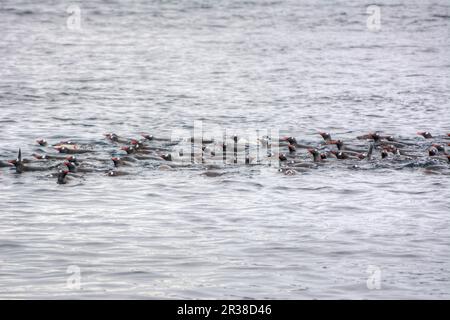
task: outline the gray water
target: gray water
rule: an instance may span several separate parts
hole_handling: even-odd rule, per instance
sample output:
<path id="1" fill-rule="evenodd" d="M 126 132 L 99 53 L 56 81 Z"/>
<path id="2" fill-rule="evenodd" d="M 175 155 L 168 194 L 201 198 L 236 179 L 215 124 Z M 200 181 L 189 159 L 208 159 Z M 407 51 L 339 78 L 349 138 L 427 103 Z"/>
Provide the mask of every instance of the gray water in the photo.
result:
<path id="1" fill-rule="evenodd" d="M 0 0 L 0 160 L 15 158 L 19 146 L 27 158 L 36 148 L 34 140 L 42 137 L 54 142 L 62 139 L 101 140 L 103 133 L 114 132 L 126 136 L 138 136 L 141 131 L 168 135 L 172 129 L 190 129 L 196 119 L 234 130 L 245 128 L 281 128 L 296 137 L 318 142 L 317 130 L 325 130 L 344 140 L 375 130 L 412 138 L 419 129 L 442 135 L 450 132 L 450 5 L 448 1 L 377 1 L 381 9 L 381 30 L 373 31 L 366 26 L 368 1 L 107 1 L 80 1 L 81 31 L 67 26 L 69 1 Z M 237 167 L 230 174 L 209 178 L 194 170 L 159 171 L 142 168 L 137 175 L 112 178 L 93 174 L 63 186 L 41 173 L 14 174 L 7 169 L 0 169 L 0 298 L 249 298 L 318 299 L 450 298 L 450 187 L 448 175 L 431 175 L 420 169 L 398 170 L 387 168 L 364 170 L 324 167 L 293 176 L 284 176 L 273 167 Z M 80 269 L 80 289 L 71 285 L 72 265 Z"/>

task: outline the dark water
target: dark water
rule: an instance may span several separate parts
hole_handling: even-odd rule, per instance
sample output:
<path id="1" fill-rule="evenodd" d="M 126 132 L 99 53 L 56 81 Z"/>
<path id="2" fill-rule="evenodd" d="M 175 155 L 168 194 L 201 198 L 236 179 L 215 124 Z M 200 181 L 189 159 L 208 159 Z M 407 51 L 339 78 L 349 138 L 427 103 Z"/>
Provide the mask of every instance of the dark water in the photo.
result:
<path id="1" fill-rule="evenodd" d="M 360 1 L 203 1 L 78 1 L 81 11 L 81 31 L 67 28 L 69 1 L 0 1 L 0 160 L 14 158 L 20 146 L 27 157 L 35 150 L 34 139 L 44 137 L 50 141 L 73 139 L 85 141 L 101 140 L 104 132 L 115 132 L 129 137 L 144 131 L 168 136 L 173 129 L 190 129 L 196 119 L 232 130 L 247 128 L 279 128 L 307 141 L 320 141 L 317 130 L 326 130 L 345 140 L 376 129 L 411 138 L 419 129 L 438 134 L 450 133 L 450 36 L 450 4 L 446 1 L 377 1 L 381 9 L 381 31 L 368 31 L 366 7 L 372 2 Z M 143 168 L 133 176 L 111 178 L 93 173 L 62 187 L 41 173 L 17 175 L 0 168 L 0 298 L 282 298 L 291 299 L 328 298 L 450 298 L 449 175 L 426 173 L 423 169 L 395 170 L 387 167 L 374 170 L 354 170 L 323 167 L 293 176 L 283 176 L 274 167 L 237 167 L 229 174 L 209 178 L 194 170 L 157 171 Z M 69 265 L 81 270 L 81 289 L 67 286 Z M 375 269 L 380 289 L 367 284 Z"/>

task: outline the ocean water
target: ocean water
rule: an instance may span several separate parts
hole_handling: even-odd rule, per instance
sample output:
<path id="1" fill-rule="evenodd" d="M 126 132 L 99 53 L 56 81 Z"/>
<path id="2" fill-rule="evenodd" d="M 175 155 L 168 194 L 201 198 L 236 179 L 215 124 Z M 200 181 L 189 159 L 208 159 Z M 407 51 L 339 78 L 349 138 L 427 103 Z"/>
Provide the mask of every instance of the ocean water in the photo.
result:
<path id="1" fill-rule="evenodd" d="M 37 148 L 35 139 L 101 141 L 106 131 L 137 138 L 142 131 L 167 137 L 174 130 L 190 130 L 196 120 L 231 130 L 277 128 L 305 141 L 320 142 L 319 129 L 345 140 L 375 130 L 420 141 L 415 131 L 425 130 L 437 135 L 450 133 L 450 4 L 445 0 L 415 1 L 377 1 L 380 12 L 379 31 L 367 25 L 369 1 L 186 1 L 61 1 L 0 0 L 0 160 L 13 159 L 19 147 L 28 159 Z M 161 298 L 286 299 L 441 299 L 450 297 L 450 192 L 449 174 L 429 174 L 421 168 L 397 170 L 388 166 L 359 171 L 343 166 L 324 166 L 292 176 L 281 175 L 274 166 L 238 166 L 217 177 L 204 176 L 200 170 L 185 169 L 162 171 L 142 166 L 133 175 L 113 178 L 89 173 L 67 185 L 57 185 L 55 180 L 42 173 L 14 174 L 7 168 L 0 169 L 0 298 L 13 299 L 42 298 L 98 299 L 107 298 L 157 299 Z"/>

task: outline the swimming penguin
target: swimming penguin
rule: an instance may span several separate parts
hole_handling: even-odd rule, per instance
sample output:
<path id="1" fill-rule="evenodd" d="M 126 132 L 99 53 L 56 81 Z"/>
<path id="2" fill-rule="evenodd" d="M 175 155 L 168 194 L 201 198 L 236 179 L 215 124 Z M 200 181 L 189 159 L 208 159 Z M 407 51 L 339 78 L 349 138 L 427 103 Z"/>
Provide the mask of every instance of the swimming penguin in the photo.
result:
<path id="1" fill-rule="evenodd" d="M 57 184 L 66 184 L 67 182 L 68 177 L 67 176 L 69 172 L 68 170 L 59 170 L 57 178 Z"/>
<path id="2" fill-rule="evenodd" d="M 126 153 L 130 155 L 131 154 L 133 154 L 137 152 L 136 148 L 135 148 L 132 146 L 125 146 L 121 147 L 121 150 L 125 151 Z"/>
<path id="3" fill-rule="evenodd" d="M 78 144 L 77 142 L 68 140 L 64 140 L 66 141 L 61 141 L 51 146 L 74 146 Z"/>
<path id="4" fill-rule="evenodd" d="M 1 161 L 0 159 L 0 168 L 10 167 L 13 166 L 13 163 L 9 162 Z"/>
<path id="5" fill-rule="evenodd" d="M 135 153 L 148 154 L 152 153 L 149 146 L 146 146 L 142 143 L 136 140 L 132 139 L 130 142 L 131 146 Z"/>
<path id="6" fill-rule="evenodd" d="M 373 140 L 374 142 L 378 142 L 382 139 L 384 139 L 388 141 L 395 141 L 395 139 L 393 136 L 389 135 L 382 135 L 378 132 L 369 132 L 371 133 L 355 137 L 359 140 Z"/>
<path id="7" fill-rule="evenodd" d="M 168 138 L 155 137 L 152 135 L 144 133 L 141 133 L 141 136 L 145 138 L 146 140 L 153 141 L 159 141 L 170 142 L 171 140 L 172 139 Z M 191 140 L 193 139 L 192 137 Z"/>
<path id="8" fill-rule="evenodd" d="M 75 165 L 75 163 L 68 161 L 67 161 L 63 163 L 68 169 L 70 173 L 88 173 L 97 171 L 99 171 L 91 168 L 78 167 L 80 166 Z"/>
<path id="9" fill-rule="evenodd" d="M 344 145 L 342 141 L 340 140 L 328 140 L 327 143 L 329 145 L 334 145 L 332 144 L 336 145 L 336 146 L 338 150 L 342 150 Z"/>
<path id="10" fill-rule="evenodd" d="M 46 140 L 44 139 L 39 139 L 35 141 L 41 146 L 47 146 L 48 144 Z"/>
<path id="11" fill-rule="evenodd" d="M 313 161 L 316 162 L 321 162 L 323 160 L 320 154 L 317 149 L 313 148 L 309 148 L 311 149 L 308 149 L 308 151 L 313 157 Z"/>
<path id="12" fill-rule="evenodd" d="M 19 148 L 17 159 L 9 161 L 9 163 L 10 163 L 15 166 L 16 172 L 17 173 L 21 174 L 21 173 L 29 171 L 45 171 L 51 169 L 55 167 L 40 167 L 26 166 L 24 161 L 22 158 L 21 148 L 20 150 Z"/>
<path id="13" fill-rule="evenodd" d="M 435 156 L 437 156 L 439 153 L 438 149 L 434 147 L 430 147 L 432 148 L 428 149 L 428 153 L 430 157 Z"/>
<path id="14" fill-rule="evenodd" d="M 287 157 L 286 156 L 284 153 L 279 154 L 279 157 L 278 157 L 280 161 L 287 161 Z"/>
<path id="15" fill-rule="evenodd" d="M 148 144 L 147 145 L 145 140 L 141 140 L 131 139 L 130 144 L 138 150 L 142 149 L 146 150 L 155 149 L 155 147 L 150 147 Z"/>
<path id="16" fill-rule="evenodd" d="M 10 163 L 14 165 L 16 169 L 16 173 L 23 173 L 25 170 L 24 165 L 22 161 L 22 156 L 21 149 L 19 149 L 17 159 L 15 160 L 11 160 Z"/>
<path id="17" fill-rule="evenodd" d="M 120 176 L 129 175 L 129 173 L 127 172 L 121 171 L 111 170 L 106 173 L 107 176 L 115 177 L 116 176 Z"/>
<path id="18" fill-rule="evenodd" d="M 121 158 L 117 157 L 112 157 L 111 160 L 113 161 L 114 165 L 116 168 L 120 166 L 130 166 L 131 164 L 131 163 Z"/>
<path id="19" fill-rule="evenodd" d="M 432 148 L 433 147 L 437 149 L 437 151 L 444 153 L 446 152 L 445 147 L 444 145 L 440 144 L 432 144 Z"/>
<path id="20" fill-rule="evenodd" d="M 131 140 L 121 137 L 114 133 L 108 133 L 103 135 L 109 140 L 114 142 L 123 143 L 129 143 L 130 141 Z"/>
<path id="21" fill-rule="evenodd" d="M 76 164 L 74 165 L 78 165 L 80 164 L 78 158 L 72 155 L 71 156 L 67 156 L 65 160 L 69 161 L 70 162 Z"/>
<path id="22" fill-rule="evenodd" d="M 314 148 L 314 147 L 310 145 L 306 145 L 298 143 L 295 137 L 289 136 L 291 137 L 284 137 L 279 140 L 281 141 L 285 141 L 297 148 L 301 148 L 305 149 Z"/>
<path id="23" fill-rule="evenodd" d="M 338 151 L 330 151 L 330 153 L 332 153 L 337 159 L 344 160 L 351 158 L 351 156 L 349 156 L 346 152 Z"/>
<path id="24" fill-rule="evenodd" d="M 145 134 L 141 134 L 141 136 L 145 138 L 145 139 L 150 141 L 154 140 L 154 139 L 153 135 Z"/>
<path id="25" fill-rule="evenodd" d="M 381 137 L 379 133 L 377 132 L 372 132 L 374 133 L 369 133 L 369 139 L 371 139 L 376 143 L 380 141 L 381 139 Z"/>
<path id="26" fill-rule="evenodd" d="M 164 154 L 160 156 L 161 158 L 167 161 L 172 161 L 172 156 L 169 152 L 168 154 Z"/>
<path id="27" fill-rule="evenodd" d="M 329 133 L 325 132 L 319 132 L 320 136 L 321 135 L 325 142 L 327 142 L 331 140 L 332 140 L 331 135 Z"/>
<path id="28" fill-rule="evenodd" d="M 72 147 L 69 147 L 69 145 L 64 145 L 62 146 L 55 146 L 54 149 L 56 149 L 59 153 L 68 154 L 80 154 L 89 153 L 93 151 L 91 150 L 83 149 L 79 149 L 77 145 L 73 145 Z"/>
<path id="29" fill-rule="evenodd" d="M 431 133 L 430 132 L 426 132 L 427 131 L 423 132 L 417 132 L 418 135 L 420 135 L 426 139 L 432 139 L 433 137 Z"/>

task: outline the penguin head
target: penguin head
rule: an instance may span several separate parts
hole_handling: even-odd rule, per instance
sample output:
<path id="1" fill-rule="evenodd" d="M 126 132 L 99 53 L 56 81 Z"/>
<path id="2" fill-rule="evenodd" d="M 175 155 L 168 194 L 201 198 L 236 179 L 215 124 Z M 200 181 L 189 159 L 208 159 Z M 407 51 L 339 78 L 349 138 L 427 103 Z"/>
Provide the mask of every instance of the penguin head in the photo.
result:
<path id="1" fill-rule="evenodd" d="M 111 159 L 113 162 L 115 167 L 118 167 L 120 163 L 121 159 L 122 158 L 116 157 L 112 157 Z"/>
<path id="2" fill-rule="evenodd" d="M 319 153 L 317 149 L 313 148 L 309 148 L 307 149 L 309 153 L 313 156 L 314 161 L 317 162 L 322 160 Z"/>
<path id="3" fill-rule="evenodd" d="M 76 171 L 76 167 L 74 163 L 67 161 L 65 162 L 64 163 L 64 164 L 68 169 L 70 172 L 74 172 Z"/>
<path id="4" fill-rule="evenodd" d="M 142 133 L 141 136 L 148 140 L 152 140 L 154 139 L 153 135 L 149 135 L 149 134 Z"/>
<path id="5" fill-rule="evenodd" d="M 60 153 L 67 153 L 68 149 L 64 146 L 55 146 L 54 149 L 56 150 Z"/>
<path id="6" fill-rule="evenodd" d="M 66 160 L 72 163 L 77 164 L 78 164 L 78 160 L 75 156 L 72 155 L 67 157 L 66 156 Z"/>
<path id="7" fill-rule="evenodd" d="M 108 133 L 104 135 L 106 136 L 105 137 L 110 140 L 112 141 L 116 141 L 116 142 L 118 141 L 118 137 L 117 134 L 113 133 Z"/>
<path id="8" fill-rule="evenodd" d="M 437 151 L 441 152 L 445 152 L 445 148 L 444 145 L 438 144 L 432 144 L 432 148 L 433 147 L 437 149 Z"/>
<path id="9" fill-rule="evenodd" d="M 121 146 L 121 150 L 127 151 L 125 152 L 128 154 L 133 154 L 131 153 L 135 152 L 135 148 L 132 146 L 123 146 L 122 148 Z"/>
<path id="10" fill-rule="evenodd" d="M 374 133 L 370 133 L 369 136 L 372 139 L 376 142 L 380 140 L 381 137 L 380 136 L 378 132 L 372 132 Z"/>
<path id="11" fill-rule="evenodd" d="M 39 160 L 46 159 L 46 155 L 40 155 L 35 153 L 33 154 L 32 154 L 34 158 L 38 159 Z"/>
<path id="12" fill-rule="evenodd" d="M 141 147 L 142 146 L 140 141 L 136 140 L 137 139 L 132 139 L 130 142 L 132 146 L 136 148 L 137 149 Z"/>
<path id="13" fill-rule="evenodd" d="M 319 133 L 324 140 L 326 141 L 331 140 L 331 135 L 329 133 L 325 132 L 319 132 Z"/>
<path id="14" fill-rule="evenodd" d="M 433 138 L 433 137 L 430 132 L 424 131 L 422 132 L 417 132 L 417 134 L 422 136 L 423 137 L 427 139 Z"/>
<path id="15" fill-rule="evenodd" d="M 44 139 L 39 139 L 35 141 L 41 146 L 45 146 L 47 145 L 47 141 Z"/>

